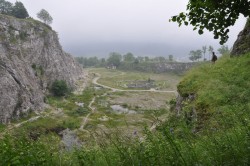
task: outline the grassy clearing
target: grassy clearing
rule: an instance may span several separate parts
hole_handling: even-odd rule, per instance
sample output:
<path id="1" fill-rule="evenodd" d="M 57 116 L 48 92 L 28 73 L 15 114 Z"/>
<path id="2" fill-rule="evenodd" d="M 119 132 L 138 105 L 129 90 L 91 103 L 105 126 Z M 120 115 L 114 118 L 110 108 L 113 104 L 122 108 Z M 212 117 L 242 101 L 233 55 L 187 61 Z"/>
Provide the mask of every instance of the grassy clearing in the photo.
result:
<path id="1" fill-rule="evenodd" d="M 65 97 L 60 97 L 48 96 L 48 103 L 54 107 L 57 108 L 62 109 L 66 115 L 67 114 L 69 116 L 76 117 L 83 116 L 87 115 L 90 111 L 88 107 L 88 106 L 92 99 L 95 94 L 92 87 L 88 88 L 80 95 L 77 95 L 71 94 Z M 83 105 L 83 107 L 76 104 L 78 103 L 82 103 Z"/>
<path id="2" fill-rule="evenodd" d="M 108 94 L 104 96 L 97 97 L 94 105 L 97 111 L 90 115 L 90 119 L 94 121 L 90 121 L 91 125 L 95 127 L 99 125 L 104 126 L 109 129 L 112 130 L 120 129 L 128 126 L 131 130 L 125 130 L 123 131 L 130 134 L 136 131 L 140 131 L 146 126 L 152 126 L 153 122 L 167 117 L 169 113 L 168 109 L 169 107 L 169 101 L 175 97 L 174 95 L 170 95 L 162 93 L 144 92 L 114 92 Z M 118 114 L 109 107 L 112 105 L 120 105 L 124 108 L 127 108 L 137 112 L 134 114 Z M 103 118 L 107 120 L 102 121 Z"/>
<path id="3" fill-rule="evenodd" d="M 100 68 L 96 69 L 91 69 L 90 72 L 97 73 L 101 74 L 102 77 L 97 81 L 101 83 L 108 86 L 120 89 L 129 89 L 125 86 L 129 81 L 142 80 L 149 80 L 147 79 L 155 80 L 156 87 L 161 90 L 175 90 L 176 86 L 179 81 L 181 77 L 177 75 L 168 73 L 160 74 L 151 73 L 139 72 L 124 72 L 116 70 L 111 70 L 103 68 Z"/>
<path id="4" fill-rule="evenodd" d="M 30 122 L 23 124 L 21 128 L 13 129 L 15 130 L 11 132 L 15 135 L 15 137 L 21 138 L 24 135 L 26 135 L 29 139 L 34 140 L 38 140 L 41 136 L 48 135 L 51 133 L 57 134 L 65 128 L 62 124 L 62 122 L 63 121 L 49 118 L 39 118 L 39 119 L 33 122 Z"/>
<path id="5" fill-rule="evenodd" d="M 164 158 L 173 153 L 158 154 L 163 151 L 163 144 L 160 145 L 156 144 L 160 141 L 149 132 L 143 133 L 143 129 L 151 126 L 154 121 L 167 119 L 169 112 L 168 110 L 169 102 L 176 96 L 162 93 L 144 92 L 133 93 L 135 92 L 110 92 L 110 90 L 90 86 L 84 90 L 82 94 L 77 95 L 71 94 L 65 97 L 61 98 L 50 96 L 48 98 L 48 103 L 52 106 L 51 110 L 48 110 L 42 114 L 45 117 L 33 122 L 29 122 L 14 130 L 12 136 L 7 136 L 0 141 L 0 148 L 4 150 L 0 152 L 0 160 L 5 164 L 16 165 L 20 164 L 33 165 L 129 165 L 157 165 L 155 162 L 157 158 L 156 155 L 161 158 L 158 164 L 162 162 L 168 163 Z M 60 131 L 67 128 L 76 131 L 77 135 L 84 143 L 84 147 L 80 149 L 68 152 L 63 150 L 60 143 Z M 113 104 L 119 104 L 127 108 L 137 110 L 136 114 L 117 114 L 109 108 Z M 89 118 L 85 127 L 81 130 L 79 129 L 83 121 L 87 114 L 89 114 Z M 91 110 L 87 107 L 94 97 L 95 99 L 93 106 L 96 110 L 90 114 Z M 113 74 L 114 79 L 119 72 L 116 71 L 110 74 L 106 73 L 109 76 Z M 83 107 L 78 106 L 76 103 L 84 103 Z M 138 72 L 136 75 L 131 77 L 135 78 L 139 76 Z M 27 150 L 33 155 L 28 156 Z M 142 106 L 140 107 L 141 103 L 146 103 Z M 161 141 L 165 139 L 161 137 Z M 13 152 L 16 150 L 18 153 Z M 145 141 L 140 141 L 142 139 Z"/>
<path id="6" fill-rule="evenodd" d="M 139 110 L 164 109 L 168 109 L 170 100 L 174 99 L 176 97 L 175 94 L 171 93 L 163 93 L 145 92 L 115 92 L 110 95 L 109 98 L 111 104 L 116 104 L 123 105 L 134 110 Z"/>

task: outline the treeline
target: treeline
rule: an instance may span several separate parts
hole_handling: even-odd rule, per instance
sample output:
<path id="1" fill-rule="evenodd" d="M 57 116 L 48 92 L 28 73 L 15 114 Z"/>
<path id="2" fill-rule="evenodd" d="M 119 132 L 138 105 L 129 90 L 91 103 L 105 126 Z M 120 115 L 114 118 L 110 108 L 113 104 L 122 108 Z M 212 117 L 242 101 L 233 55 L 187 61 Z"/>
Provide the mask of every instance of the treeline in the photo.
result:
<path id="1" fill-rule="evenodd" d="M 100 58 L 100 59 L 97 57 L 88 57 L 90 58 L 84 57 L 77 57 L 75 58 L 78 62 L 79 63 L 85 68 L 88 67 L 102 67 L 106 66 L 106 59 L 104 58 Z"/>
<path id="2" fill-rule="evenodd" d="M 90 58 L 84 57 L 76 57 L 76 60 L 85 67 L 113 67 L 118 68 L 122 66 L 126 66 L 126 65 L 130 66 L 134 64 L 139 64 L 143 63 L 146 64 L 164 62 L 173 62 L 174 60 L 174 59 L 173 55 L 169 55 L 168 58 L 166 58 L 162 56 L 155 57 L 141 56 L 135 56 L 131 53 L 128 53 L 123 55 L 119 53 L 115 52 L 111 52 L 113 53 L 110 53 L 108 58 L 88 57 Z"/>
<path id="3" fill-rule="evenodd" d="M 13 4 L 10 2 L 4 0 L 0 0 L 0 13 L 3 14 L 13 16 L 17 18 L 25 18 L 29 17 L 29 15 L 27 11 L 22 2 L 18 1 L 15 2 L 15 4 Z"/>
<path id="4" fill-rule="evenodd" d="M 192 62 L 196 61 L 200 61 L 202 58 L 203 55 L 203 61 L 211 60 L 211 56 L 214 51 L 214 48 L 212 46 L 206 47 L 208 46 L 202 46 L 202 49 L 192 50 L 189 52 L 190 57 L 189 55 L 189 60 L 194 61 Z M 222 55 L 229 54 L 230 52 L 230 51 L 227 45 L 222 45 L 217 51 L 218 53 Z M 208 53 L 208 58 L 207 55 L 207 51 Z"/>
<path id="5" fill-rule="evenodd" d="M 106 60 L 106 58 L 88 57 L 90 58 L 82 57 L 76 57 L 76 59 L 84 68 L 91 67 L 105 67 L 109 69 L 116 69 L 128 71 L 133 71 L 148 72 L 159 73 L 168 72 L 180 74 L 192 67 L 195 63 L 182 63 L 174 61 L 174 59 L 173 55 L 170 55 L 166 58 L 162 56 L 155 57 L 141 56 L 135 56 L 131 53 L 128 53 L 124 55 L 120 55 L 122 54 L 116 52 L 112 52 Z"/>

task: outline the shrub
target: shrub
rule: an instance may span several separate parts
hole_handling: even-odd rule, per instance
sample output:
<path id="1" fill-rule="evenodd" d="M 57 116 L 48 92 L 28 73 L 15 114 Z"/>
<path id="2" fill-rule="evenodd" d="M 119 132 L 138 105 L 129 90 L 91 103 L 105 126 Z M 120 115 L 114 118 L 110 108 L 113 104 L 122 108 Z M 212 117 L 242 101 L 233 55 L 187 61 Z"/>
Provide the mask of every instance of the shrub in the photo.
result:
<path id="1" fill-rule="evenodd" d="M 36 64 L 32 64 L 32 67 L 35 71 L 36 67 Z"/>
<path id="2" fill-rule="evenodd" d="M 53 95 L 58 96 L 63 96 L 67 95 L 70 91 L 68 85 L 67 87 L 67 83 L 63 80 L 57 80 L 53 82 L 51 88 L 51 93 L 52 91 Z"/>
<path id="3" fill-rule="evenodd" d="M 22 41 L 26 40 L 26 39 L 28 36 L 27 32 L 23 31 L 21 31 L 19 35 L 19 36 Z"/>

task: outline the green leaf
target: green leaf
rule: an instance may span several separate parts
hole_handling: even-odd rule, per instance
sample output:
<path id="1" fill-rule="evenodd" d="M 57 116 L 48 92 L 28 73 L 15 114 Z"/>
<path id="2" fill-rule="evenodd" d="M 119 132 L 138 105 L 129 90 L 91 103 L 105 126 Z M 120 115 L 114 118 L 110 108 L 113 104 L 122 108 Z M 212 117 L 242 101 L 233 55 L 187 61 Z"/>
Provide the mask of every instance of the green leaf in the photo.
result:
<path id="1" fill-rule="evenodd" d="M 176 20 L 177 16 L 173 16 L 171 20 L 174 22 L 176 22 Z"/>

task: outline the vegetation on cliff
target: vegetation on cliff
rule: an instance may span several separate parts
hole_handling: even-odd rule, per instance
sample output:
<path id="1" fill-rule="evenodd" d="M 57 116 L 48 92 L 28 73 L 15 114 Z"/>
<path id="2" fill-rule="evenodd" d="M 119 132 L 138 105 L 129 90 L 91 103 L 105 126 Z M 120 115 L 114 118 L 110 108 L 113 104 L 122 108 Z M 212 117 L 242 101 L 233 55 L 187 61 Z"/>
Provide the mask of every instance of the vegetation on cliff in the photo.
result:
<path id="1" fill-rule="evenodd" d="M 80 78 L 84 78 L 84 72 L 80 66 L 69 54 L 64 52 L 59 42 L 58 36 L 56 32 L 52 30 L 49 26 L 41 22 L 31 18 L 25 19 L 19 19 L 8 15 L 0 14 L 0 40 L 1 44 L 0 51 L 0 71 L 1 75 L 0 84 L 0 122 L 6 124 L 10 122 L 11 120 L 16 119 L 30 110 L 36 111 L 43 110 L 44 106 L 44 97 L 46 92 L 55 80 L 63 80 L 67 82 L 68 87 L 73 89 L 77 86 L 75 84 Z"/>
<path id="2" fill-rule="evenodd" d="M 27 11 L 22 2 L 18 1 L 16 1 L 14 5 L 11 2 L 3 0 L 0 0 L 0 12 L 1 14 L 13 16 L 17 18 L 21 18 L 21 19 L 29 17 L 29 15 Z"/>
<path id="3" fill-rule="evenodd" d="M 70 90 L 66 82 L 67 81 L 61 80 L 56 80 L 52 83 L 50 91 L 54 94 L 52 95 L 59 96 L 64 96 L 70 92 Z"/>

